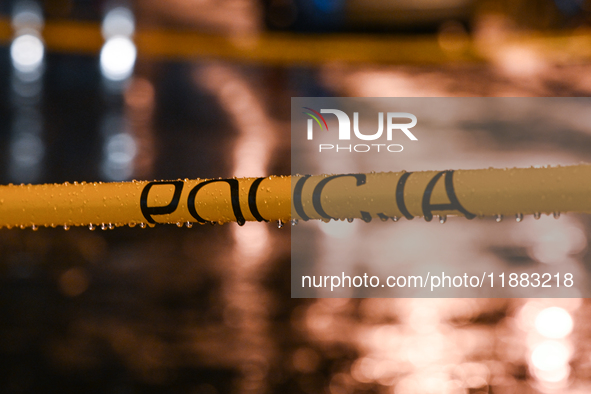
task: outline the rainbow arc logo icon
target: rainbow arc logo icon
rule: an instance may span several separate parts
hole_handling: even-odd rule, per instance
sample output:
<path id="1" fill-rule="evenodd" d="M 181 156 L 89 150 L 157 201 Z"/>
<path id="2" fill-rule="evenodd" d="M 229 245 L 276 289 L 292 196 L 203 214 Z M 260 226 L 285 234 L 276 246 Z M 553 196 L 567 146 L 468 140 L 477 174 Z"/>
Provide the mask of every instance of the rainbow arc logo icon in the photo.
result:
<path id="1" fill-rule="evenodd" d="M 303 107 L 303 108 L 312 112 L 313 112 L 313 114 L 309 112 L 302 112 L 310 117 L 313 118 L 308 120 L 308 139 L 311 140 L 312 138 L 312 119 L 316 121 L 316 123 L 320 126 L 321 130 L 324 130 L 323 123 L 326 128 L 327 132 L 328 130 L 328 126 L 326 121 L 322 115 L 318 112 L 311 108 L 307 107 Z M 320 120 L 321 118 L 322 122 L 321 124 Z"/>

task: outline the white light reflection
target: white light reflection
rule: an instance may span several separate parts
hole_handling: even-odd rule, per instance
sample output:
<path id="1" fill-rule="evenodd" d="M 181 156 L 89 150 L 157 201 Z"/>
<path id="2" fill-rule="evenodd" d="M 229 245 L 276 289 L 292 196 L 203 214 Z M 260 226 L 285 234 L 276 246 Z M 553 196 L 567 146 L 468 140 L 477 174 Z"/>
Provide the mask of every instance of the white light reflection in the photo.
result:
<path id="1" fill-rule="evenodd" d="M 31 113 L 28 112 L 19 114 L 13 126 L 13 137 L 10 146 L 10 158 L 9 173 L 12 180 L 22 183 L 34 183 L 39 177 L 41 170 L 40 165 L 45 152 L 44 144 L 40 137 L 42 129 L 40 115 L 35 112 Z"/>
<path id="2" fill-rule="evenodd" d="M 101 29 L 103 37 L 107 40 L 116 36 L 130 37 L 134 34 L 135 28 L 135 19 L 131 10 L 125 7 L 116 7 L 107 12 L 103 20 Z"/>
<path id="3" fill-rule="evenodd" d="M 526 79 L 530 81 L 536 81 L 536 76 L 547 70 L 548 66 L 541 54 L 533 48 L 523 45 L 499 45 L 493 55 L 493 61 L 497 64 L 499 69 L 504 72 L 509 76 L 517 77 Z"/>
<path id="4" fill-rule="evenodd" d="M 273 131 L 274 127 L 262 106 L 262 100 L 258 98 L 251 86 L 237 73 L 228 67 L 220 66 L 210 66 L 195 75 L 198 82 L 208 88 L 219 99 L 220 103 L 230 116 L 239 132 L 239 136 L 236 141 L 233 157 L 234 161 L 233 175 L 239 177 L 250 177 L 267 175 L 267 168 L 275 142 Z"/>
<path id="5" fill-rule="evenodd" d="M 13 67 L 20 72 L 26 74 L 34 73 L 38 71 L 42 64 L 44 56 L 44 45 L 40 38 L 34 34 L 23 34 L 15 39 L 12 43 L 10 50 Z"/>
<path id="6" fill-rule="evenodd" d="M 133 167 L 132 163 L 137 151 L 134 139 L 129 134 L 123 133 L 110 136 L 106 142 L 106 160 L 105 173 L 111 180 L 124 180 L 130 178 L 133 172 Z"/>
<path id="7" fill-rule="evenodd" d="M 236 243 L 236 249 L 240 251 L 242 264 L 247 265 L 258 260 L 262 256 L 267 255 L 266 250 L 269 240 L 269 233 L 265 226 L 253 223 L 246 223 L 242 228 L 235 226 L 231 229 Z"/>
<path id="8" fill-rule="evenodd" d="M 353 378 L 358 381 L 362 383 L 370 383 L 375 379 L 374 372 L 376 368 L 377 361 L 375 359 L 368 357 L 363 357 L 356 360 L 353 364 L 351 368 L 351 373 Z"/>
<path id="9" fill-rule="evenodd" d="M 122 115 L 107 115 L 102 126 L 102 132 L 105 137 L 104 150 L 104 159 L 102 163 L 102 171 L 104 176 L 111 181 L 119 181 L 128 180 L 133 175 L 134 167 L 133 162 L 137 152 L 137 146 L 133 137 L 128 131 L 128 127 Z"/>
<path id="10" fill-rule="evenodd" d="M 525 221 L 520 224 L 520 228 L 513 229 L 512 237 L 516 242 L 527 246 L 528 255 L 533 259 L 545 264 L 563 264 L 574 261 L 573 256 L 583 252 L 587 247 L 587 236 L 583 225 L 576 216 L 564 215 L 557 222 L 552 215 L 543 215 L 537 220 Z"/>
<path id="11" fill-rule="evenodd" d="M 538 369 L 534 369 L 533 372 L 536 378 L 546 383 L 541 386 L 553 389 L 557 389 L 565 385 L 556 385 L 556 383 L 567 383 L 566 380 L 569 377 L 571 369 L 569 365 L 563 365 L 558 368 L 547 371 L 545 371 Z M 553 384 L 548 386 L 548 383 Z"/>
<path id="12" fill-rule="evenodd" d="M 42 81 L 40 77 L 42 73 L 22 74 L 15 70 L 11 78 L 11 83 L 12 91 L 16 94 L 15 101 L 18 104 L 32 105 L 37 104 L 41 97 L 40 97 L 43 87 Z"/>
<path id="13" fill-rule="evenodd" d="M 140 178 L 145 178 L 151 176 L 155 153 L 152 119 L 155 103 L 155 89 L 152 83 L 148 79 L 139 77 L 133 77 L 124 92 L 125 108 L 125 116 L 128 120 L 132 128 L 132 132 L 136 147 L 136 154 L 133 160 L 133 176 Z"/>
<path id="14" fill-rule="evenodd" d="M 363 321 L 368 324 L 358 331 L 357 339 L 361 355 L 351 366 L 351 377 L 362 384 L 374 383 L 392 387 L 389 392 L 403 394 L 430 393 L 448 393 L 489 392 L 495 375 L 503 375 L 494 371 L 494 366 L 490 360 L 470 361 L 474 356 L 478 359 L 494 352 L 494 348 L 491 344 L 496 335 L 495 331 L 487 328 L 452 328 L 447 321 L 452 317 L 471 316 L 478 312 L 475 307 L 486 308 L 480 303 L 465 299 L 428 300 L 417 299 L 405 300 L 367 299 L 361 302 L 369 305 L 360 309 Z M 388 321 L 395 316 L 397 321 L 395 324 L 372 324 L 372 320 L 377 318 L 381 321 Z M 335 329 L 336 324 L 331 324 L 325 330 L 332 330 L 332 337 L 336 336 Z M 326 313 L 320 317 L 327 320 L 331 318 L 330 314 Z M 339 330 L 345 330 L 339 321 Z M 309 310 L 316 309 L 314 304 Z"/>
<path id="15" fill-rule="evenodd" d="M 44 147 L 42 142 L 38 136 L 31 133 L 24 133 L 17 136 L 11 146 L 11 156 L 15 162 L 19 164 L 22 167 L 32 167 L 39 163 L 44 153 Z"/>
<path id="16" fill-rule="evenodd" d="M 130 38 L 118 36 L 107 40 L 102 49 L 100 55 L 100 65 L 103 75 L 108 79 L 114 81 L 121 81 L 126 79 L 132 75 L 137 55 L 136 47 Z"/>
<path id="17" fill-rule="evenodd" d="M 242 358 L 244 376 L 238 384 L 240 392 L 265 392 L 267 368 L 256 373 L 249 368 L 244 368 L 255 360 L 259 363 L 267 364 L 273 357 L 270 345 L 267 338 L 268 326 L 268 310 L 265 305 L 270 301 L 270 296 L 259 284 L 269 257 L 268 245 L 272 241 L 268 226 L 263 223 L 246 223 L 243 227 L 232 226 L 234 245 L 232 252 L 232 266 L 224 286 L 228 304 L 233 306 L 242 318 L 235 326 L 238 331 L 237 335 L 244 338 L 243 343 L 257 343 L 256 348 L 245 347 L 236 351 Z M 239 134 L 233 147 L 233 166 L 232 175 L 252 177 L 266 175 L 271 153 L 274 147 L 273 126 L 269 121 L 261 100 L 247 79 L 236 69 L 219 65 L 213 65 L 198 70 L 195 74 L 196 82 L 210 91 L 217 99 L 234 124 Z"/>
<path id="18" fill-rule="evenodd" d="M 585 233 L 580 228 L 573 226 L 549 229 L 537 239 L 537 241 L 531 248 L 530 254 L 537 260 L 546 264 L 552 264 L 561 263 L 570 255 L 577 254 L 586 248 L 587 240 Z"/>
<path id="19" fill-rule="evenodd" d="M 565 343 L 554 340 L 546 340 L 535 347 L 531 355 L 531 360 L 534 367 L 538 370 L 545 372 L 554 372 L 562 370 L 566 366 L 568 365 L 571 353 L 569 349 L 565 344 Z"/>
<path id="20" fill-rule="evenodd" d="M 319 227 L 325 234 L 330 236 L 334 238 L 347 238 L 355 233 L 358 222 L 359 221 L 350 223 L 346 221 L 332 221 L 328 222 L 316 221 Z"/>
<path id="21" fill-rule="evenodd" d="M 455 380 L 451 380 L 449 375 L 444 372 L 432 371 L 426 371 L 422 373 L 410 375 L 404 378 L 398 383 L 393 391 L 394 394 L 463 394 L 467 393 L 467 389 L 463 388 L 461 383 Z"/>
<path id="22" fill-rule="evenodd" d="M 392 97 L 392 92 L 396 92 L 396 97 L 440 97 L 450 95 L 445 90 L 445 85 L 438 76 L 424 75 L 419 79 L 415 77 L 410 73 L 403 70 L 375 68 L 359 68 L 349 69 L 341 64 L 326 64 L 320 71 L 320 78 L 325 85 L 345 96 L 368 97 Z"/>
<path id="23" fill-rule="evenodd" d="M 12 21 L 15 37 L 10 46 L 10 54 L 13 70 L 11 81 L 12 91 L 17 94 L 13 97 L 13 103 L 18 108 L 12 128 L 12 136 L 9 151 L 9 175 L 12 180 L 22 183 L 33 183 L 37 181 L 41 172 L 41 165 L 45 152 L 45 147 L 41 137 L 43 126 L 42 116 L 37 106 L 42 88 L 42 79 L 45 49 L 40 33 L 44 23 L 41 7 L 34 1 L 19 1 L 14 4 L 12 16 Z"/>
<path id="24" fill-rule="evenodd" d="M 573 328 L 573 319 L 571 313 L 580 306 L 581 300 L 573 299 L 557 299 L 553 300 L 533 300 L 526 303 L 516 317 L 519 327 L 527 333 L 526 341 L 530 350 L 528 363 L 532 376 L 537 380 L 536 385 L 544 392 L 554 392 L 562 390 L 568 383 L 571 369 L 569 364 L 572 357 L 573 349 L 572 342 L 568 338 Z"/>
<path id="25" fill-rule="evenodd" d="M 15 3 L 12 14 L 12 27 L 17 33 L 24 29 L 39 30 L 43 29 L 44 21 L 42 10 L 39 4 L 33 1 L 28 1 L 26 0 Z"/>
<path id="26" fill-rule="evenodd" d="M 535 319 L 535 326 L 537 331 L 542 335 L 548 338 L 555 339 L 560 339 L 566 337 L 572 332 L 573 322 L 571 315 L 564 309 L 559 307 L 550 307 L 541 311 Z"/>

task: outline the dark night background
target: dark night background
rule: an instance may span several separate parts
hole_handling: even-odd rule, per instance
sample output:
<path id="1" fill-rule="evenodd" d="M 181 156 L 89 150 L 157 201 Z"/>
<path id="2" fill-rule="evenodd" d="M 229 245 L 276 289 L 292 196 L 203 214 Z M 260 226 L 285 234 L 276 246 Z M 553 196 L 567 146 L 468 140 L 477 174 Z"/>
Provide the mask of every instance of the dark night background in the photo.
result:
<path id="1" fill-rule="evenodd" d="M 0 229 L 0 391 L 7 393 L 67 392 L 112 393 L 323 393 L 539 393 L 551 390 L 529 370 L 522 330 L 514 324 L 526 310 L 541 308 L 524 300 L 303 300 L 290 298 L 290 229 L 271 223 L 250 223 L 241 228 L 234 224 L 182 228 L 170 224 L 145 229 L 124 227 L 105 231 L 80 228 Z M 34 30 L 34 24 L 13 32 L 0 48 L 0 184 L 285 175 L 290 173 L 290 97 L 300 96 L 588 96 L 591 91 L 589 59 L 558 60 L 525 52 L 493 55 L 485 62 L 432 65 L 334 62 L 283 64 L 198 57 L 190 59 L 148 57 L 139 52 L 132 74 L 114 82 L 101 71 L 99 54 L 45 48 L 43 60 L 35 70 L 19 71 L 11 54 L 11 41 Z M 358 1 L 232 0 L 195 0 L 112 2 L 72 0 L 14 1 L 0 3 L 0 17 L 8 24 L 19 7 L 40 16 L 46 25 L 66 20 L 98 27 L 108 11 L 121 6 L 134 14 L 137 28 L 195 31 L 224 35 L 279 34 L 361 35 L 369 39 L 426 35 L 436 41 L 450 31 L 464 37 L 486 37 L 508 31 L 568 33 L 574 31 L 588 33 L 589 1 L 466 2 L 459 10 L 419 18 L 410 13 L 401 21 L 392 16 L 403 13 L 404 2 L 392 2 L 394 10 L 372 13 Z M 462 349 L 458 357 L 422 363 L 397 353 L 379 360 L 370 355 L 396 336 L 419 354 L 423 337 L 407 334 L 414 326 L 403 317 L 412 308 L 444 311 L 442 342 L 448 344 L 465 337 L 485 345 Z M 585 299 L 556 304 L 572 313 L 577 351 L 572 357 L 568 383 L 557 392 L 584 393 L 591 387 L 589 304 Z M 512 262 L 528 251 L 504 248 L 502 258 Z M 589 152 L 576 143 L 566 153 L 587 157 Z M 242 154 L 254 143 L 262 153 L 250 157 Z M 500 146 L 511 139 L 510 135 L 494 135 Z M 444 383 L 425 384 L 445 371 Z M 361 338 L 370 335 L 375 340 L 372 349 Z M 587 251 L 576 257 L 587 262 Z M 435 374 L 433 365 L 446 366 Z M 588 230 L 589 218 L 582 219 Z"/>

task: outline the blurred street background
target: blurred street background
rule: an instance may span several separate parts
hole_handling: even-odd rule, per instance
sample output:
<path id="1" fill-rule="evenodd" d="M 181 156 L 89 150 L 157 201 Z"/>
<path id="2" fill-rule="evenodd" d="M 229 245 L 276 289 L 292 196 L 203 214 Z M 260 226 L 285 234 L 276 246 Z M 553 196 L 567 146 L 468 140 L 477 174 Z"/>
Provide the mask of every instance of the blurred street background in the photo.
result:
<path id="1" fill-rule="evenodd" d="M 74 0 L 2 0 L 0 7 L 0 184 L 286 175 L 290 173 L 290 97 L 303 96 L 430 97 L 465 96 L 589 96 L 591 92 L 591 3 L 587 0 L 260 0 L 148 0 L 126 1 Z M 290 299 L 290 229 L 270 222 L 218 226 L 123 228 L 103 231 L 80 228 L 0 229 L 0 391 L 6 393 L 70 392 L 107 393 L 440 393 L 591 393 L 591 303 L 587 300 L 461 299 L 307 299 Z M 552 256 L 586 269 L 591 257 L 587 248 L 591 220 L 586 216 L 568 215 L 519 237 L 497 242 L 494 252 L 499 264 L 526 264 Z M 544 164 L 539 154 L 528 158 L 528 146 L 553 148 L 552 164 L 591 160 L 591 133 L 548 134 L 531 132 L 521 139 L 492 129 L 474 132 L 475 144 L 492 159 L 519 153 L 520 163 Z M 390 170 L 408 169 L 400 161 Z"/>

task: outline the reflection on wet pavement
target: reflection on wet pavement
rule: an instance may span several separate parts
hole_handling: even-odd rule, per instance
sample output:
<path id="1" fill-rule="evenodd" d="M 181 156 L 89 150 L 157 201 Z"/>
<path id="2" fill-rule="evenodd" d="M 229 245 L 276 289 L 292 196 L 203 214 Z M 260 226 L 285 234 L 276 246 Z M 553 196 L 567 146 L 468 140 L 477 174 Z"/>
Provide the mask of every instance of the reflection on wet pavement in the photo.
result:
<path id="1" fill-rule="evenodd" d="M 277 229 L 276 224 L 248 223 L 243 227 L 231 225 L 182 227 L 161 225 L 151 229 L 129 228 L 93 232 L 81 229 L 0 230 L 2 265 L 2 352 L 5 362 L 1 379 L 12 392 L 35 391 L 57 384 L 68 392 L 80 388 L 127 392 L 157 390 L 212 392 L 298 392 L 487 393 L 586 392 L 589 384 L 586 311 L 589 306 L 582 300 L 454 299 L 340 299 L 298 300 L 289 298 L 289 228 Z M 133 159 L 133 168 L 145 178 L 171 178 L 177 170 L 180 176 L 228 175 L 264 174 L 289 158 L 274 155 L 274 140 L 286 136 L 276 127 L 286 120 L 272 117 L 266 90 L 253 89 L 249 69 L 211 63 L 192 68 L 173 66 L 173 74 L 162 74 L 167 83 L 184 80 L 172 75 L 181 71 L 194 87 L 174 90 L 186 98 L 173 107 L 160 101 L 168 94 L 164 83 L 137 76 L 124 92 L 123 113 L 131 132 L 143 147 Z M 501 223 L 511 229 L 487 245 L 475 245 L 474 260 L 491 255 L 501 264 L 565 263 L 565 258 L 577 267 L 586 261 L 588 218 L 569 214 L 557 220 L 544 216 L 538 221 L 528 218 L 522 223 Z M 392 222 L 413 243 L 412 233 L 426 235 L 425 222 Z M 101 159 L 90 168 L 82 168 L 74 178 L 101 175 Z M 227 157 L 223 167 L 214 167 L 215 153 L 202 150 L 204 144 Z M 243 161 L 241 155 L 253 146 L 261 153 Z M 60 157 L 51 152 L 43 159 L 55 166 Z M 200 127 L 191 124 L 193 110 L 199 114 Z M 520 162 L 543 159 L 520 154 Z M 58 176 L 46 171 L 43 179 L 50 181 Z M 496 223 L 469 223 L 485 229 Z M 482 149 L 493 161 L 498 152 Z M 286 100 L 287 89 L 274 99 Z M 443 225 L 455 227 L 458 217 Z M 47 119 L 44 128 L 53 129 Z M 470 167 L 470 161 L 456 165 Z M 166 127 L 168 118 L 175 127 Z"/>

